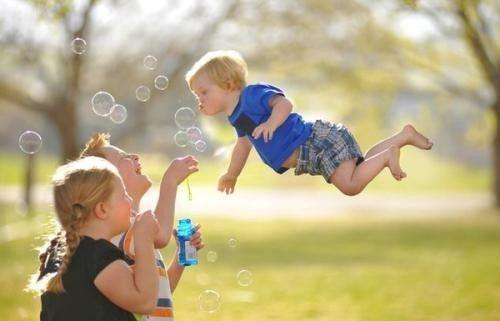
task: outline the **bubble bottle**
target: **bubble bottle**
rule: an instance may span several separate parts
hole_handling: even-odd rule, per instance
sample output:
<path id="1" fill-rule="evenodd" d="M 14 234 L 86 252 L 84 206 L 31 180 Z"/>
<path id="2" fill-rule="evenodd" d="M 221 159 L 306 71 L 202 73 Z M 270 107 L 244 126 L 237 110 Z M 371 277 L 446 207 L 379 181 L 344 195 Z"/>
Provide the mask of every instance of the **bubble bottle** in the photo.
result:
<path id="1" fill-rule="evenodd" d="M 183 218 L 179 220 L 177 231 L 177 235 L 179 243 L 179 252 L 178 257 L 179 265 L 184 266 L 190 266 L 198 264 L 198 260 L 197 251 L 195 247 L 190 244 L 190 238 L 194 235 L 195 231 L 190 219 L 188 218 Z"/>

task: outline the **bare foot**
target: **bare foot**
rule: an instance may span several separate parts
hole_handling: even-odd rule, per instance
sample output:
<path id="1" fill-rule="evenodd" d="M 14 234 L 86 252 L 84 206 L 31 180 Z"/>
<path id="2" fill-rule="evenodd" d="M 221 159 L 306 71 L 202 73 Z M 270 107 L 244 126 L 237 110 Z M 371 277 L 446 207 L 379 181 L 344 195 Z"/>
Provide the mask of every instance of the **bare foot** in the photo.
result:
<path id="1" fill-rule="evenodd" d="M 408 144 L 412 145 L 418 148 L 426 150 L 430 150 L 434 144 L 430 141 L 431 140 L 420 133 L 411 125 L 406 125 L 403 129 L 402 131 L 407 137 Z"/>
<path id="2" fill-rule="evenodd" d="M 394 178 L 399 181 L 406 177 L 406 173 L 401 169 L 399 161 L 400 155 L 400 150 L 399 148 L 395 146 L 391 146 L 390 148 L 389 146 L 389 157 L 387 166 L 388 166 Z"/>

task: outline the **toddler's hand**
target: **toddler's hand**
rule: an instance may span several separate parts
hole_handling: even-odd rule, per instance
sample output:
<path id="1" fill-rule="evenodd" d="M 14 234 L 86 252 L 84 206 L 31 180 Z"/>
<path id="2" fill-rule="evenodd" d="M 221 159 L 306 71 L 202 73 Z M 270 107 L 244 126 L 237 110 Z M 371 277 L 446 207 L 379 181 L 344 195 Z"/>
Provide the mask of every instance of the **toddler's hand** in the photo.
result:
<path id="1" fill-rule="evenodd" d="M 134 234 L 136 241 L 141 240 L 145 240 L 149 241 L 153 243 L 155 237 L 159 231 L 160 227 L 158 222 L 152 211 L 149 210 L 136 216 L 133 227 L 134 229 Z"/>
<path id="2" fill-rule="evenodd" d="M 265 143 L 266 143 L 272 139 L 274 131 L 277 129 L 267 121 L 266 121 L 255 128 L 252 134 L 252 135 L 254 139 L 258 139 L 262 134 Z"/>
<path id="3" fill-rule="evenodd" d="M 219 178 L 218 185 L 218 191 L 223 192 L 227 194 L 232 194 L 234 191 L 235 186 L 237 179 L 237 177 L 233 175 L 226 173 Z"/>
<path id="4" fill-rule="evenodd" d="M 204 247 L 204 244 L 200 233 L 199 230 L 201 228 L 201 224 L 197 224 L 194 229 L 195 229 L 195 233 L 190 239 L 190 244 L 193 245 L 196 249 L 198 251 Z M 177 235 L 177 231 L 175 228 L 173 231 L 173 234 L 177 244 L 177 247 L 179 247 L 179 243 Z"/>
<path id="5" fill-rule="evenodd" d="M 198 162 L 193 156 L 190 155 L 174 159 L 169 166 L 165 173 L 163 177 L 163 181 L 178 185 L 184 181 L 189 175 L 198 171 Z"/>

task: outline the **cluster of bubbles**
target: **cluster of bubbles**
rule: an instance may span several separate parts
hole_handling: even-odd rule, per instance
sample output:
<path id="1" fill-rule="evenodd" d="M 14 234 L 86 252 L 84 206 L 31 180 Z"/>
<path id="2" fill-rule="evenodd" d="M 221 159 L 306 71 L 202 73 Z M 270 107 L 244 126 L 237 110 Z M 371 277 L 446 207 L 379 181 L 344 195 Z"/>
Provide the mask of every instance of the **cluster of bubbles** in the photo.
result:
<path id="1" fill-rule="evenodd" d="M 127 116 L 127 111 L 126 107 L 120 104 L 115 104 L 115 99 L 110 93 L 103 91 L 99 91 L 92 97 L 91 102 L 91 107 L 94 113 L 102 117 L 109 117 L 111 121 L 117 124 L 121 124 L 126 120 Z M 85 40 L 77 37 L 72 40 L 71 44 L 71 48 L 74 53 L 79 55 L 83 54 L 86 50 L 87 44 Z"/>
<path id="2" fill-rule="evenodd" d="M 127 116 L 127 111 L 126 107 L 120 104 L 116 104 L 114 97 L 110 93 L 103 91 L 99 91 L 92 97 L 91 102 L 91 106 L 94 113 L 102 117 L 110 117 L 111 121 L 117 124 L 121 124 L 126 120 Z"/>
<path id="3" fill-rule="evenodd" d="M 212 313 L 216 312 L 219 308 L 221 303 L 221 294 L 215 289 L 206 289 L 200 294 L 198 299 L 199 303 L 199 308 L 203 311 L 208 313 Z M 250 286 L 253 282 L 253 277 L 252 272 L 246 269 L 242 269 L 237 272 L 236 277 L 236 281 L 238 285 L 242 287 L 246 287 Z M 206 258 L 208 262 L 213 263 L 217 261 L 218 257 L 217 252 L 211 250 L 207 252 Z M 234 237 L 230 237 L 227 242 L 228 247 L 233 249 L 237 247 L 238 241 Z M 208 284 L 209 278 L 208 275 L 203 274 L 203 280 L 198 280 L 203 282 L 205 285 Z M 205 280 L 206 277 L 208 280 Z"/>
<path id="4" fill-rule="evenodd" d="M 196 114 L 191 108 L 187 107 L 181 107 L 175 112 L 174 119 L 176 124 L 180 129 L 174 136 L 174 143 L 180 147 L 184 147 L 190 144 L 199 152 L 204 152 L 207 147 L 207 143 L 203 139 L 203 134 L 200 128 L 196 127 Z"/>
<path id="5" fill-rule="evenodd" d="M 150 99 L 151 95 L 151 91 L 149 87 L 144 85 L 140 85 L 136 90 L 136 97 L 138 101 L 142 102 L 146 102 Z M 157 75 L 154 80 L 154 87 L 159 90 L 164 90 L 168 88 L 169 83 L 169 79 L 164 75 Z M 148 70 L 155 70 L 158 65 L 158 59 L 151 55 L 147 55 L 143 60 L 143 66 Z"/>

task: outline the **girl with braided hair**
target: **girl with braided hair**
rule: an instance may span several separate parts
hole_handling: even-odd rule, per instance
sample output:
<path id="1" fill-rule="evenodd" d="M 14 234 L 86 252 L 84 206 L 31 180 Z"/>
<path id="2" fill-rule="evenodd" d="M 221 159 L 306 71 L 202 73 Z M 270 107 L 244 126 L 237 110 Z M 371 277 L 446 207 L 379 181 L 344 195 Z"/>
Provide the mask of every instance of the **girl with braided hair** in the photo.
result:
<path id="1" fill-rule="evenodd" d="M 53 191 L 55 211 L 61 230 L 48 244 L 45 250 L 40 256 L 41 265 L 37 285 L 41 292 L 42 309 L 40 317 L 41 321 L 116 320 L 135 320 L 133 313 L 148 313 L 155 307 L 158 289 L 158 279 L 155 274 L 156 268 L 153 258 L 154 236 L 158 231 L 158 223 L 150 210 L 135 216 L 132 228 L 136 237 L 134 262 L 110 242 L 112 237 L 128 230 L 132 221 L 131 199 L 125 190 L 123 182 L 116 168 L 110 163 L 101 157 L 87 157 L 59 167 L 53 177 Z M 46 264 L 57 264 L 57 269 L 51 268 Z M 128 265 L 133 263 L 133 269 Z"/>

